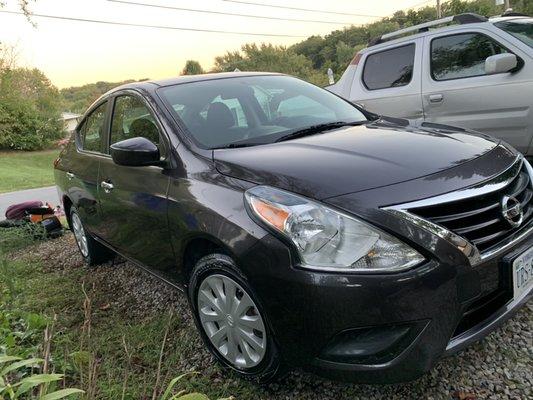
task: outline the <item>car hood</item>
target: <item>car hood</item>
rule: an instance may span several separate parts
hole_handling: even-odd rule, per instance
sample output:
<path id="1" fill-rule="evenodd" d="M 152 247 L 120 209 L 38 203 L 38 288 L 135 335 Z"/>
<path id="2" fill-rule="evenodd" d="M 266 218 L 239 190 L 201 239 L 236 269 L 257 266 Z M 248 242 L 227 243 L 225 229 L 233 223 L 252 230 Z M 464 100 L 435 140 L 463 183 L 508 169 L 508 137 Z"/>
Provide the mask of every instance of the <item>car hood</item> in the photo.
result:
<path id="1" fill-rule="evenodd" d="M 214 150 L 213 155 L 216 167 L 220 173 L 258 184 L 269 185 L 320 200 L 326 198 L 381 187 L 430 175 L 459 165 L 477 158 L 490 151 L 498 145 L 498 141 L 482 134 L 442 125 L 430 124 L 413 125 L 404 120 L 382 119 L 374 122 L 358 126 L 350 126 L 307 137 L 276 143 L 243 148 Z"/>

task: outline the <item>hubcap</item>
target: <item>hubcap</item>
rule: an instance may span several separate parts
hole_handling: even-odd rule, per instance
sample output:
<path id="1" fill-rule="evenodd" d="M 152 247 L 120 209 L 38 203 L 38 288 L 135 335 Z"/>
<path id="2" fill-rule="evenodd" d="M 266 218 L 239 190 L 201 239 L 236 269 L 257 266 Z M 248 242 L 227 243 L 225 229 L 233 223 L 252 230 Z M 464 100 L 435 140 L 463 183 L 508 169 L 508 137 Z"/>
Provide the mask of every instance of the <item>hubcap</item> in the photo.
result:
<path id="1" fill-rule="evenodd" d="M 86 235 L 83 226 L 79 217 L 77 213 L 72 213 L 72 226 L 74 235 L 80 251 L 84 257 L 88 257 L 88 247 Z"/>
<path id="2" fill-rule="evenodd" d="M 260 363 L 265 356 L 266 346 L 266 329 L 262 318 L 256 305 L 248 293 L 236 282 L 225 275 L 216 274 L 207 277 L 201 284 L 197 296 L 198 309 L 202 327 L 210 341 L 222 356 L 237 368 L 241 369 L 254 367 Z"/>

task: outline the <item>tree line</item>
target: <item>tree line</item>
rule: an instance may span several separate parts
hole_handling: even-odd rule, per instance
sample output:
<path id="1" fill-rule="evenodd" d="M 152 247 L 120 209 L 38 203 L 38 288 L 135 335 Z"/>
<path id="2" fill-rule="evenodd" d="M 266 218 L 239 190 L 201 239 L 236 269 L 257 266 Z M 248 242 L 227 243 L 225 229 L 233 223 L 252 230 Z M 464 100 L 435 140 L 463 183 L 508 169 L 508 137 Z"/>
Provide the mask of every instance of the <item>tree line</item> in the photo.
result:
<path id="1" fill-rule="evenodd" d="M 289 47 L 272 45 L 268 43 L 247 43 L 239 50 L 229 51 L 215 58 L 214 66 L 210 71 L 206 71 L 197 60 L 187 60 L 181 75 L 200 74 L 207 72 L 229 72 L 237 69 L 241 71 L 260 71 L 285 73 L 299 77 L 320 86 L 327 85 L 327 69 L 331 68 L 336 79 L 340 77 L 357 51 L 365 47 L 370 40 L 384 34 L 403 28 L 434 20 L 436 16 L 436 7 L 429 6 L 416 10 L 398 11 L 391 16 L 369 24 L 346 27 L 332 32 L 324 36 L 315 35 Z M 487 16 L 502 14 L 502 6 L 496 6 L 494 0 L 451 0 L 442 4 L 442 16 L 456 15 L 467 12 L 471 12 Z M 81 87 L 61 90 L 71 111 L 81 112 L 104 91 L 98 90 L 118 85 L 118 83 L 101 82 Z M 533 0 L 512 0 L 514 11 L 533 16 Z M 70 101 L 74 97 L 76 101 Z"/>

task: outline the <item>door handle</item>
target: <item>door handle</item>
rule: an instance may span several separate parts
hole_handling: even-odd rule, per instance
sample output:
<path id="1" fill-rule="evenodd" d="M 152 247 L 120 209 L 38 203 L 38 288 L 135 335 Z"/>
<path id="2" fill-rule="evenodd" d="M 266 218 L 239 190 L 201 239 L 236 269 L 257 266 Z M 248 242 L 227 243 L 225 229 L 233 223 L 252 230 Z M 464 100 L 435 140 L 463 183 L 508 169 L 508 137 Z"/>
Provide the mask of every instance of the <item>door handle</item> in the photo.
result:
<path id="1" fill-rule="evenodd" d="M 105 193 L 109 193 L 114 189 L 114 185 L 112 183 L 104 181 L 102 181 L 100 185 L 104 190 Z"/>
<path id="2" fill-rule="evenodd" d="M 430 103 L 438 103 L 442 102 L 444 97 L 443 94 L 433 94 L 429 96 L 429 99 Z"/>
<path id="3" fill-rule="evenodd" d="M 75 176 L 72 172 L 66 172 L 66 176 L 68 180 L 72 180 Z"/>

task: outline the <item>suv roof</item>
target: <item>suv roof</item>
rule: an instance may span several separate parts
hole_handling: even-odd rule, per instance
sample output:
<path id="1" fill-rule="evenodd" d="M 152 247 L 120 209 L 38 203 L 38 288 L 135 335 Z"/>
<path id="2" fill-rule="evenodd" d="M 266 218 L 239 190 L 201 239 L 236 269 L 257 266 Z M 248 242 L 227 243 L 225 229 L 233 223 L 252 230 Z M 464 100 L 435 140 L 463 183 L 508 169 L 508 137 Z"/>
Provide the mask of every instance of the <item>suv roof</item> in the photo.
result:
<path id="1" fill-rule="evenodd" d="M 509 11 L 499 16 L 489 18 L 473 13 L 467 13 L 451 16 L 428 22 L 394 31 L 373 39 L 369 41 L 367 49 L 393 40 L 399 42 L 403 40 L 410 39 L 414 36 L 424 36 L 425 33 L 429 32 L 430 28 L 437 27 L 439 31 L 456 29 L 458 25 L 491 23 L 522 17 L 529 17 L 526 15 Z"/>

